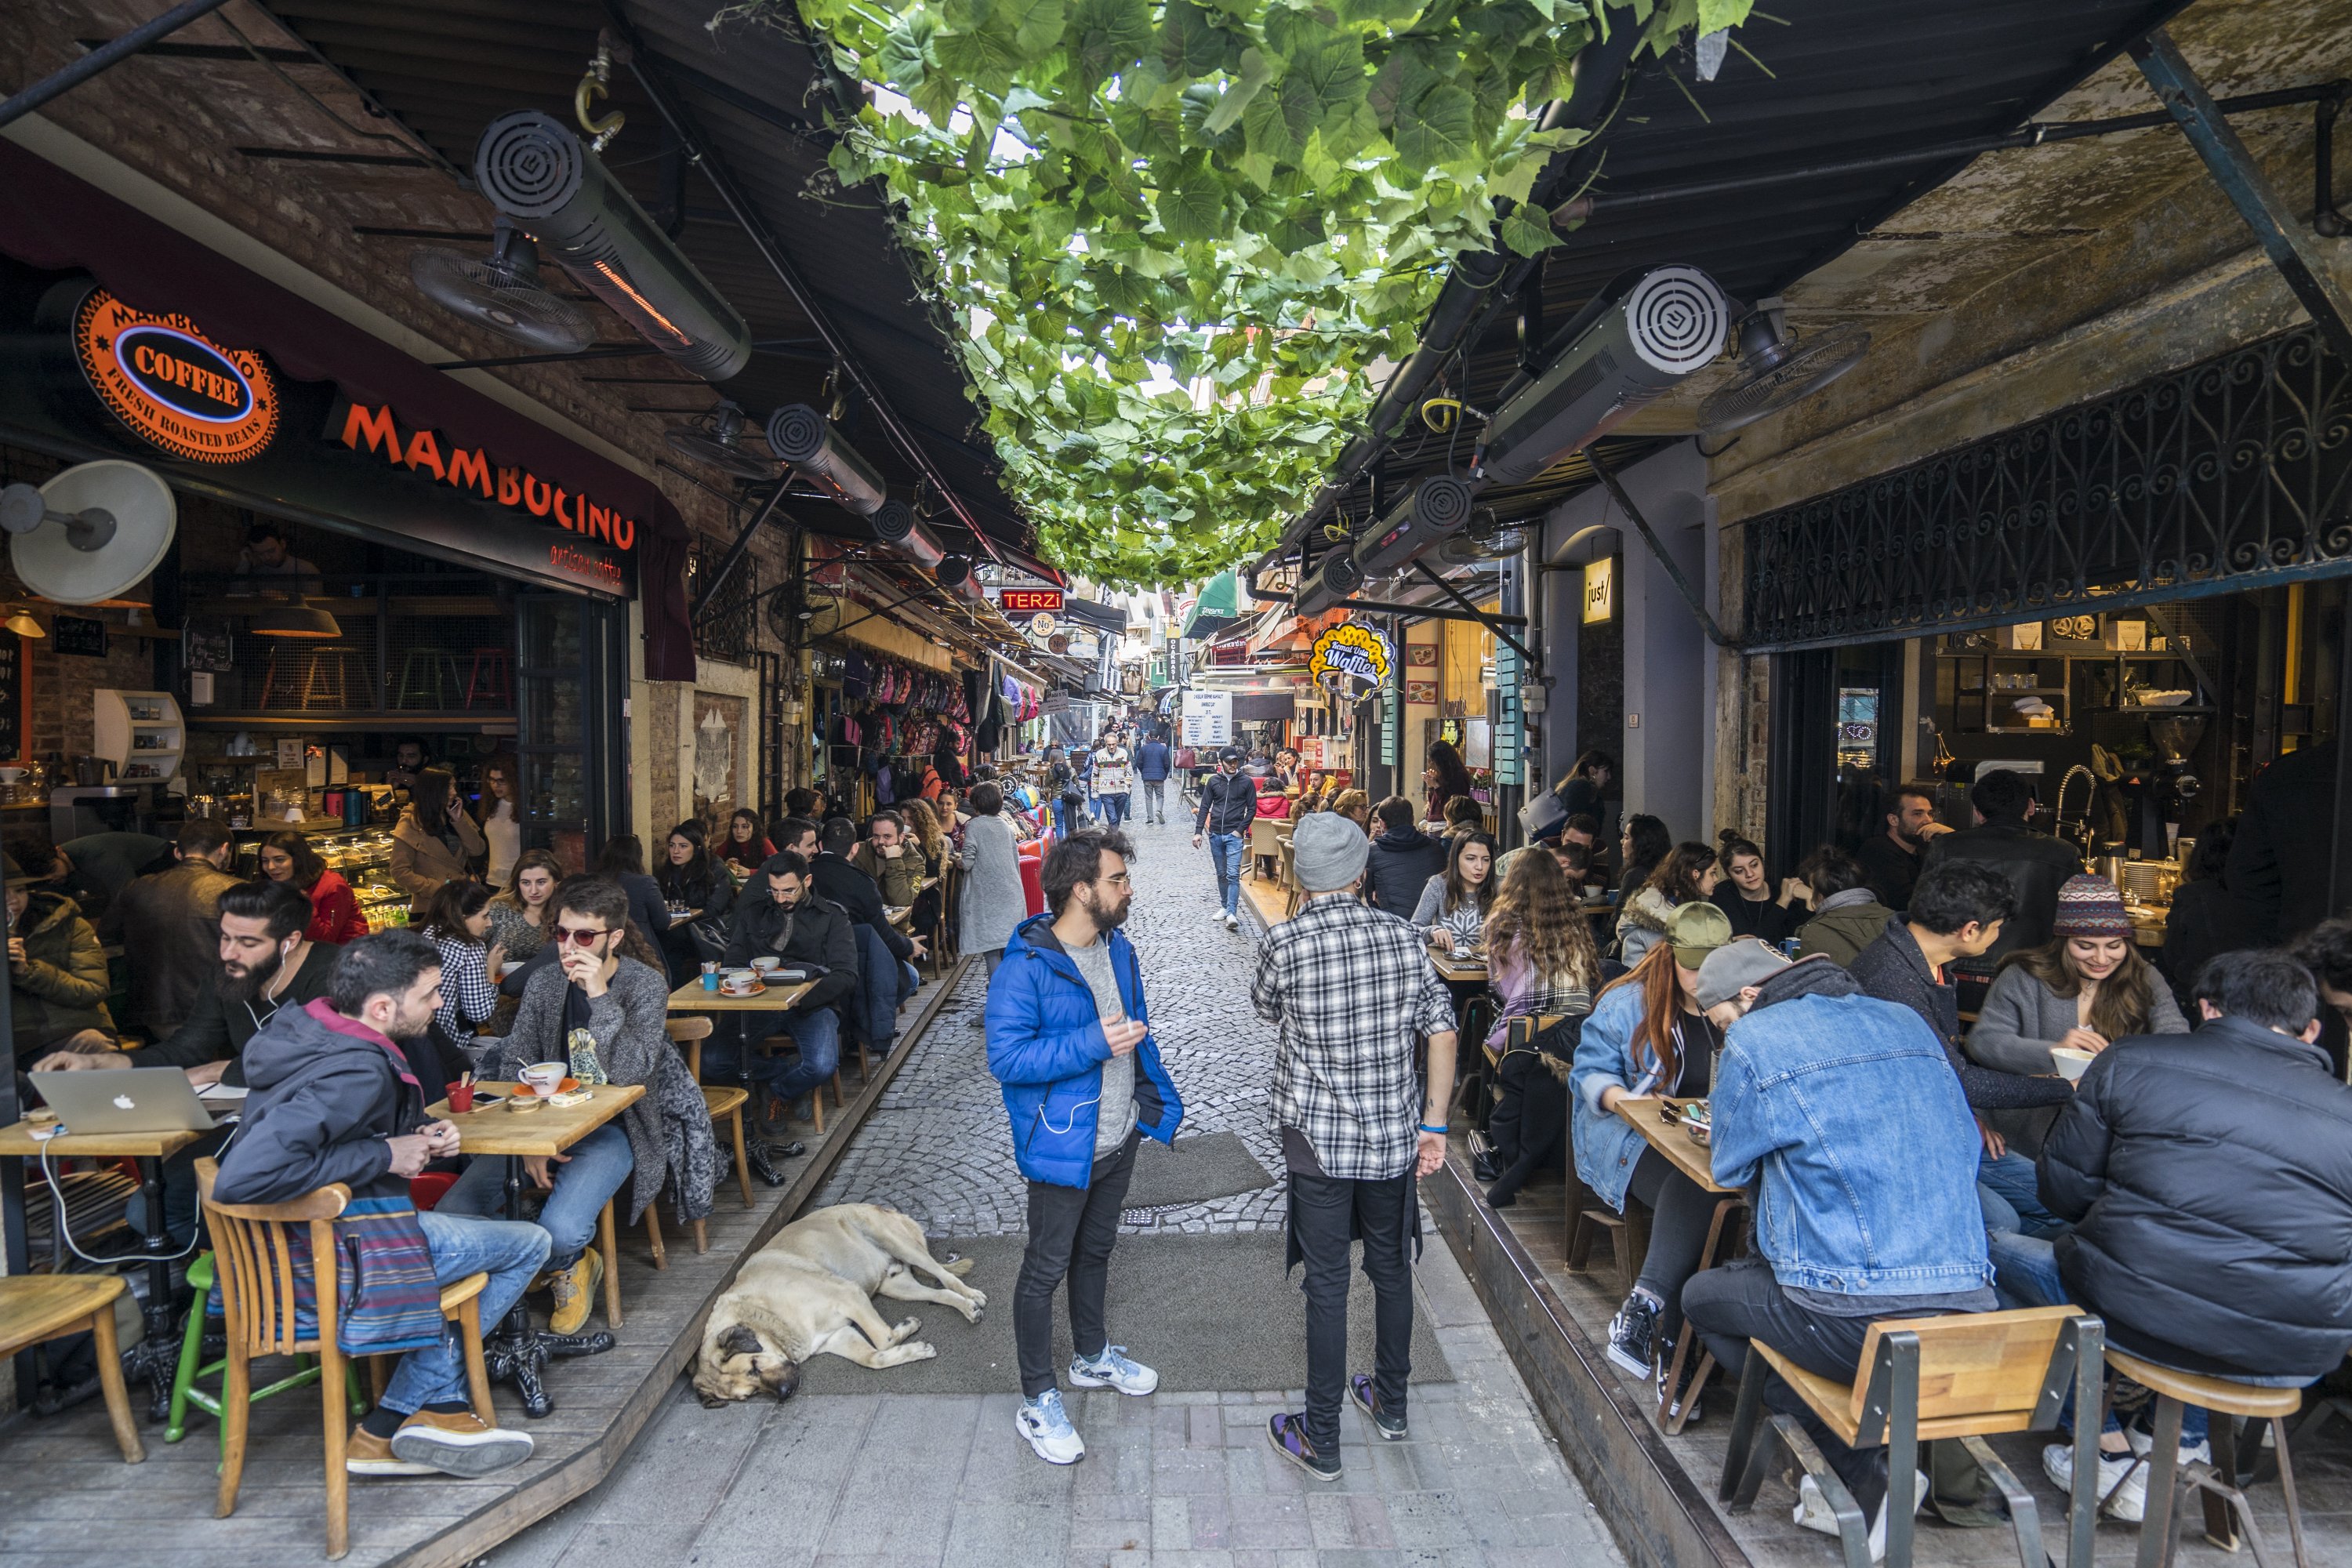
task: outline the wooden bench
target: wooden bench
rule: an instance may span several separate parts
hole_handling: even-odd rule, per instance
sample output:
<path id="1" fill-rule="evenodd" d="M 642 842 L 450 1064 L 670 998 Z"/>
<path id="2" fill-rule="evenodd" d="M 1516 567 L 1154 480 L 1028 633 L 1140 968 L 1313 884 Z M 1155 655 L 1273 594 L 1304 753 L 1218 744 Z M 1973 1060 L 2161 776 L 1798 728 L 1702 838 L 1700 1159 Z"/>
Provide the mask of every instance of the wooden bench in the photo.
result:
<path id="1" fill-rule="evenodd" d="M 2190 1493 L 2207 1494 L 2207 1537 L 2231 1552 L 2238 1543 L 2230 1531 L 2230 1515 L 2234 1510 L 2257 1563 L 2268 1568 L 2271 1560 L 2237 1474 L 2232 1415 L 2270 1421 L 2294 1559 L 2298 1568 L 2309 1568 L 2284 1423 L 2299 1412 L 2304 1393 L 2300 1387 L 2264 1387 L 2162 1367 L 2121 1351 L 2109 1350 L 2106 1360 L 2116 1372 L 2156 1394 L 2153 1444 L 2144 1462 L 2150 1467 L 2137 1562 L 2139 1568 L 2170 1568 L 2179 1545 L 2185 1502 Z M 2215 1417 L 2210 1427 L 2211 1462 L 2179 1467 L 2179 1437 L 2184 1405 L 2202 1406 Z"/>
<path id="2" fill-rule="evenodd" d="M 1767 1378 L 1775 1373 L 1840 1442 L 1854 1449 L 1887 1446 L 1890 1483 L 1885 1508 L 1885 1568 L 1911 1568 L 1920 1441 L 1957 1437 L 2008 1502 L 2021 1568 L 2042 1568 L 2045 1561 L 2034 1497 L 1982 1439 L 1987 1436 L 2053 1428 L 2071 1388 L 2076 1411 L 2098 1409 L 2104 1358 L 2104 1324 L 2071 1306 L 1876 1321 L 1867 1331 L 1853 1383 L 1843 1383 L 1804 1369 L 1768 1344 L 1752 1341 L 1738 1393 L 1718 1495 L 1733 1513 L 1750 1510 L 1760 1487 L 1769 1448 L 1759 1419 Z M 1769 1421 L 1835 1512 L 1847 1568 L 1872 1568 L 1869 1521 L 1796 1417 L 1775 1413 Z M 2067 1568 L 2091 1568 L 2097 1504 L 2096 1421 L 2077 1419 Z"/>

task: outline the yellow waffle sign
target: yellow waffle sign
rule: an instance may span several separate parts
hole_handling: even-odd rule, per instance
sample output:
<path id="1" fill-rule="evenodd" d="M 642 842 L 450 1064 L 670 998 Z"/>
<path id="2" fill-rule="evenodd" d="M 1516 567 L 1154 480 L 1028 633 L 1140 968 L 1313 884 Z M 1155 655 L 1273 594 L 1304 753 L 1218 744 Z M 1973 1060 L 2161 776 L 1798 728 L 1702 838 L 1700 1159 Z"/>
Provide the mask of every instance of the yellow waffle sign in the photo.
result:
<path id="1" fill-rule="evenodd" d="M 1318 636 L 1312 647 L 1309 664 L 1309 677 L 1319 683 L 1335 677 L 1345 677 L 1376 687 L 1385 682 L 1392 667 L 1392 650 L 1387 637 L 1370 626 L 1349 621 L 1331 627 Z"/>

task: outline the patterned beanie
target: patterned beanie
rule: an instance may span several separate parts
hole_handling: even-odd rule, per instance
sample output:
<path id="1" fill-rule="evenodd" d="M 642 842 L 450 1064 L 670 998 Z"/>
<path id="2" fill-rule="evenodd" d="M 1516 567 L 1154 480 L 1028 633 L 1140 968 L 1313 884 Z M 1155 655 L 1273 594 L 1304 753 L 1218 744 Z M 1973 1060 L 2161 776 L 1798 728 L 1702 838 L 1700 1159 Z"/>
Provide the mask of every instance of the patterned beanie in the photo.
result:
<path id="1" fill-rule="evenodd" d="M 2113 881 L 2096 875 L 2079 875 L 2071 878 L 2060 888 L 2053 932 L 2057 938 L 2085 937 L 2130 937 L 2133 930 L 2122 899 Z"/>

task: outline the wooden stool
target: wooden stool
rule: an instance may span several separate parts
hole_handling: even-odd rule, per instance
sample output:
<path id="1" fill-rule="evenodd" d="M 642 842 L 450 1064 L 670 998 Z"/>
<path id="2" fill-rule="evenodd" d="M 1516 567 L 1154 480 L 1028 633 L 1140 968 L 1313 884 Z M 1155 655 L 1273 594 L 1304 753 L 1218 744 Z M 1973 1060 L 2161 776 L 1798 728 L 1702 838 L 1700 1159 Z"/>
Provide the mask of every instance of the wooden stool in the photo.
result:
<path id="1" fill-rule="evenodd" d="M 1986 1436 L 2053 1428 L 2071 1388 L 2078 1413 L 2090 1410 L 2101 1381 L 2104 1324 L 2070 1306 L 1872 1322 L 1867 1331 L 1853 1382 L 1843 1383 L 1801 1367 L 1763 1341 L 1750 1341 L 1717 1496 L 1734 1514 L 1751 1510 L 1766 1469 L 1768 1426 L 1761 1421 L 1765 1384 L 1776 1373 L 1843 1445 L 1855 1448 L 1887 1447 L 1890 1482 L 1885 1506 L 1885 1568 L 1912 1568 L 1920 1441 L 1957 1437 L 2009 1505 L 2021 1563 L 2041 1563 L 2044 1557 L 2035 1498 L 1983 1440 Z M 1835 1515 L 1848 1568 L 1872 1568 L 1871 1522 L 1794 1415 L 1773 1414 L 1768 1427 L 1786 1443 Z M 2067 1568 L 2092 1568 L 2096 1496 L 2096 1424 L 2078 1415 Z"/>
<path id="2" fill-rule="evenodd" d="M 141 1463 L 146 1456 L 135 1426 L 122 1373 L 113 1304 L 126 1290 L 122 1278 L 113 1275 L 22 1275 L 0 1279 L 0 1357 L 79 1331 L 91 1332 L 100 1378 L 113 1435 L 126 1463 Z"/>
<path id="3" fill-rule="evenodd" d="M 2238 1483 L 2232 1416 L 2270 1420 L 2294 1560 L 2298 1568 L 2309 1568 L 2289 1451 L 2286 1420 L 2300 1411 L 2303 1391 L 2300 1387 L 2266 1387 L 2161 1367 L 2123 1352 L 2109 1350 L 2106 1362 L 2119 1373 L 2157 1394 L 2147 1499 L 2137 1560 L 2139 1568 L 2170 1568 L 2180 1542 L 2183 1503 L 2191 1492 L 2205 1493 L 2208 1538 L 2226 1550 L 2237 1549 L 2229 1517 L 2234 1510 L 2256 1563 L 2267 1568 L 2271 1561 L 2249 1501 Z M 2213 1462 L 2179 1466 L 2179 1440 L 2184 1405 L 2202 1406 L 2215 1417 L 2208 1431 Z"/>
<path id="4" fill-rule="evenodd" d="M 715 1131 L 723 1118 L 727 1123 L 731 1134 L 735 1167 L 744 1208 L 754 1207 L 749 1171 L 743 1120 L 743 1110 L 750 1099 L 749 1090 L 739 1087 L 704 1087 L 702 1091 Z"/>
<path id="5" fill-rule="evenodd" d="M 511 681 L 511 657 L 509 649 L 503 646 L 478 647 L 471 650 L 471 664 L 465 688 L 464 707 L 469 710 L 475 707 L 478 694 L 488 700 L 490 706 L 500 708 L 513 707 Z"/>
<path id="6" fill-rule="evenodd" d="M 1622 1278 L 1622 1294 L 1631 1294 L 1645 1259 L 1650 1226 L 1649 1212 L 1637 1203 L 1630 1202 L 1622 1215 L 1598 1198 L 1576 1174 L 1571 1155 L 1567 1189 L 1567 1221 L 1564 1258 L 1566 1271 L 1578 1274 L 1587 1270 L 1591 1246 L 1596 1235 L 1606 1233 Z"/>

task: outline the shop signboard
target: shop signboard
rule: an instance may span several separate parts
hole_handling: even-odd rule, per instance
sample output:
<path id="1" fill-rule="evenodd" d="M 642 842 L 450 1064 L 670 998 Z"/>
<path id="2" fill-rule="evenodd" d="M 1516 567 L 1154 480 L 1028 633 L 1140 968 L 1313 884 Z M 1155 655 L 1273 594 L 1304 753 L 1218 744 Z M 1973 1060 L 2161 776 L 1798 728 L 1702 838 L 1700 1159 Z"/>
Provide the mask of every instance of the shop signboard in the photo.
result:
<path id="1" fill-rule="evenodd" d="M 1584 567 L 1582 622 L 1587 625 L 1606 623 L 1613 620 L 1616 607 L 1616 557 L 1599 558 Z"/>
<path id="2" fill-rule="evenodd" d="M 54 651 L 60 655 L 103 658 L 107 656 L 107 626 L 102 620 L 60 615 L 53 617 L 51 627 Z"/>
<path id="3" fill-rule="evenodd" d="M 1232 696 L 1228 691 L 1184 691 L 1181 722 L 1183 744 L 1188 747 L 1221 747 L 1233 742 Z"/>
<path id="4" fill-rule="evenodd" d="M 77 362 L 93 394 L 138 438 L 165 454 L 205 464 L 234 464 L 256 457 L 270 445 L 280 420 L 279 396 L 274 380 L 258 354 L 214 343 L 188 317 L 157 315 L 133 310 L 103 289 L 91 289 L 74 310 L 71 336 Z"/>
<path id="5" fill-rule="evenodd" d="M 1496 694 L 1496 718 L 1493 736 L 1492 773 L 1496 784 L 1514 785 L 1521 783 L 1521 762 L 1523 725 L 1520 700 L 1522 671 L 1518 652 L 1508 645 L 1498 641 L 1494 657 Z"/>
<path id="6" fill-rule="evenodd" d="M 1330 679 L 1348 679 L 1376 687 L 1386 682 L 1393 665 L 1393 650 L 1387 637 L 1373 626 L 1351 620 L 1328 628 L 1318 635 L 1311 647 L 1308 667 L 1309 677 L 1319 684 Z"/>
<path id="7" fill-rule="evenodd" d="M 31 746 L 32 721 L 31 704 L 32 684 L 28 640 L 15 634 L 0 635 L 0 759 L 20 765 L 26 762 Z"/>
<path id="8" fill-rule="evenodd" d="M 1021 615 L 1058 614 L 1064 610 L 1064 591 L 1058 588 L 1040 587 L 1005 587 L 997 590 L 1002 610 L 1008 617 Z"/>

